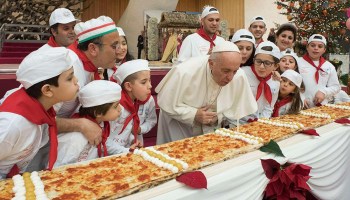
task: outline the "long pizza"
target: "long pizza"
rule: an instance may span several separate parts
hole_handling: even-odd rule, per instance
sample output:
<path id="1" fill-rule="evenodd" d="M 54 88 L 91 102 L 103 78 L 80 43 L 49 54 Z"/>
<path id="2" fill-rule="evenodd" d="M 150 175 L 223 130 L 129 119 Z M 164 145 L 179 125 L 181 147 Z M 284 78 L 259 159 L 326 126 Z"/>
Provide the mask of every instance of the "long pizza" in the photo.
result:
<path id="1" fill-rule="evenodd" d="M 176 141 L 161 145 L 139 149 L 132 153 L 111 156 L 76 164 L 59 167 L 51 171 L 39 172 L 35 177 L 32 184 L 28 177 L 32 178 L 32 175 L 24 174 L 15 178 L 0 181 L 0 200 L 24 196 L 28 199 L 39 197 L 57 200 L 62 199 L 113 199 L 153 187 L 177 176 L 181 173 L 198 169 L 235 157 L 243 153 L 254 150 L 273 139 L 278 140 L 288 137 L 303 129 L 321 126 L 343 117 L 350 116 L 350 103 L 335 105 L 326 105 L 306 110 L 294 115 L 285 115 L 280 117 L 268 119 L 259 119 L 258 121 L 243 125 L 238 128 L 226 129 L 218 129 L 208 134 Z M 38 178 L 42 182 L 37 186 Z"/>

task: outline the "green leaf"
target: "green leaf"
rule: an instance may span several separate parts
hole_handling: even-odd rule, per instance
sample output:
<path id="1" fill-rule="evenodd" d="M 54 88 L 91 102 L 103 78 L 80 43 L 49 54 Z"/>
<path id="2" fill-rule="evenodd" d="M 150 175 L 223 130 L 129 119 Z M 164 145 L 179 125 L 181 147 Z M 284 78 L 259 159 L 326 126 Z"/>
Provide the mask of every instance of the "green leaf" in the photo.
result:
<path id="1" fill-rule="evenodd" d="M 260 148 L 260 151 L 274 154 L 281 157 L 285 157 L 282 152 L 279 146 L 274 140 L 270 140 L 270 142 L 269 143 L 265 145 Z"/>

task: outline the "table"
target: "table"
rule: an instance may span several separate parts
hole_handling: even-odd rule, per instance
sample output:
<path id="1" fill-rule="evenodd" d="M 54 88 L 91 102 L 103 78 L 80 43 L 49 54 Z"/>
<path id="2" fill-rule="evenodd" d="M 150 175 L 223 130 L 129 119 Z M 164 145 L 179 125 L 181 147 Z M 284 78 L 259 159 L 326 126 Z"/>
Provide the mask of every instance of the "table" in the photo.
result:
<path id="1" fill-rule="evenodd" d="M 289 161 L 308 165 L 312 167 L 310 174 L 311 177 L 308 182 L 313 194 L 320 199 L 350 199 L 350 126 L 332 123 L 316 129 L 321 137 L 298 134 L 282 141 L 278 142 L 284 154 Z M 257 150 L 227 161 L 200 170 L 206 175 L 208 183 L 208 190 L 204 189 L 196 190 L 188 187 L 174 180 L 165 183 L 151 189 L 122 198 L 123 199 L 151 199 L 155 200 L 186 199 L 236 199 L 262 199 L 264 190 L 269 180 L 266 177 L 261 166 L 260 158 L 266 159 L 271 158 L 281 162 L 285 159 L 264 153 Z"/>

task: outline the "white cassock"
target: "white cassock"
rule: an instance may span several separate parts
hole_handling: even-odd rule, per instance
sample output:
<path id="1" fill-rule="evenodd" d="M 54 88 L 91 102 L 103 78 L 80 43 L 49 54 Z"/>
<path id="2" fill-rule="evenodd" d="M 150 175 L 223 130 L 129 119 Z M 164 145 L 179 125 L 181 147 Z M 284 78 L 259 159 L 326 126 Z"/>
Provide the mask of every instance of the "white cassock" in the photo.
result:
<path id="1" fill-rule="evenodd" d="M 211 72 L 209 68 L 208 60 L 209 56 L 194 57 L 185 62 L 181 63 L 173 68 L 163 79 L 156 88 L 158 95 L 158 104 L 161 109 L 158 123 L 157 140 L 157 144 L 178 140 L 210 132 L 219 127 L 223 119 L 227 118 L 232 120 L 241 118 L 247 115 L 254 113 L 257 109 L 257 104 L 253 95 L 251 92 L 248 80 L 243 70 L 239 69 L 230 83 L 222 87 L 216 84 L 212 78 Z M 212 111 L 217 111 L 218 120 L 217 124 L 212 126 L 203 126 L 195 121 L 195 115 L 198 109 L 207 105 L 212 105 Z"/>

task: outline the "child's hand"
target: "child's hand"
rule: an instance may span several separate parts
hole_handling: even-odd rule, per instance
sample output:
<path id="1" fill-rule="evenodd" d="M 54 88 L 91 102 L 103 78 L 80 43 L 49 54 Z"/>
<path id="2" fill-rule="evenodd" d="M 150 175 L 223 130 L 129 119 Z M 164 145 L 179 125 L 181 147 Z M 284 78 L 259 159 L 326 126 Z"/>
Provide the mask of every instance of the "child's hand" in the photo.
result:
<path id="1" fill-rule="evenodd" d="M 140 141 L 138 140 L 136 140 L 130 147 L 131 149 L 142 148 L 142 145 Z"/>
<path id="2" fill-rule="evenodd" d="M 272 79 L 276 81 L 281 81 L 281 76 L 278 71 L 272 71 Z"/>
<path id="3" fill-rule="evenodd" d="M 323 92 L 319 91 L 317 91 L 317 93 L 315 95 L 314 99 L 314 103 L 315 105 L 322 102 L 325 98 L 325 94 Z"/>
<path id="4" fill-rule="evenodd" d="M 141 131 L 141 129 L 139 125 L 136 135 L 137 133 L 139 135 Z M 134 129 L 132 129 L 132 133 L 134 133 Z"/>

